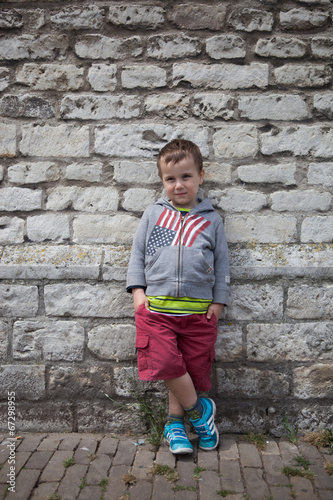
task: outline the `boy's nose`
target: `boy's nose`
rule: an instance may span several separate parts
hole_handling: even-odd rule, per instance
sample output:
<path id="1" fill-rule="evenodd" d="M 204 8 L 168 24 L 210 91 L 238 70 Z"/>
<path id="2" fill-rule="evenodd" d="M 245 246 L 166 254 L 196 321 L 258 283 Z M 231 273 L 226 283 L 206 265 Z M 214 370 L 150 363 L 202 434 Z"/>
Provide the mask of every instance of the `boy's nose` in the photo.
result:
<path id="1" fill-rule="evenodd" d="M 176 180 L 176 188 L 181 188 L 182 186 L 183 185 L 181 180 L 179 179 L 180 180 Z"/>

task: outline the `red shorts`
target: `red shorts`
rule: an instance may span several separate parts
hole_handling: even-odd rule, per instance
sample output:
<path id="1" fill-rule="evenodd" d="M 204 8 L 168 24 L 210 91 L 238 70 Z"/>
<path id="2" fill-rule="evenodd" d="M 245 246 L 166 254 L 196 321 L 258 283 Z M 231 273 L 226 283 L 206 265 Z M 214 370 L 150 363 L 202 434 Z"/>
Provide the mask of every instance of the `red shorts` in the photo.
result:
<path id="1" fill-rule="evenodd" d="M 142 304 L 135 313 L 136 331 L 136 346 L 138 354 L 138 367 L 140 380 L 164 380 L 178 378 L 188 372 L 192 379 L 196 390 L 207 391 L 211 388 L 210 373 L 215 354 L 214 346 L 217 336 L 217 320 L 214 314 L 209 321 L 205 314 L 195 314 L 184 316 L 171 316 L 149 312 Z"/>

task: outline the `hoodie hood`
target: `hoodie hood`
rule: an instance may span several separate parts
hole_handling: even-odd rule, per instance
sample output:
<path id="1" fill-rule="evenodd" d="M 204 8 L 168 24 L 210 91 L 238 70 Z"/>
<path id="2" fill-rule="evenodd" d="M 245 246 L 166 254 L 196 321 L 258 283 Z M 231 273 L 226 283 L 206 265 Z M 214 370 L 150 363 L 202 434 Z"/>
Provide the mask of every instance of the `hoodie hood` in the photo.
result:
<path id="1" fill-rule="evenodd" d="M 190 214 L 201 213 L 209 211 L 214 211 L 211 201 L 207 198 L 202 199 L 200 195 L 201 195 L 201 192 L 197 199 L 198 204 L 195 207 L 191 209 Z M 168 199 L 164 198 L 160 198 L 156 203 L 156 205 L 160 205 L 169 209 L 174 210 L 178 210 L 171 203 Z"/>

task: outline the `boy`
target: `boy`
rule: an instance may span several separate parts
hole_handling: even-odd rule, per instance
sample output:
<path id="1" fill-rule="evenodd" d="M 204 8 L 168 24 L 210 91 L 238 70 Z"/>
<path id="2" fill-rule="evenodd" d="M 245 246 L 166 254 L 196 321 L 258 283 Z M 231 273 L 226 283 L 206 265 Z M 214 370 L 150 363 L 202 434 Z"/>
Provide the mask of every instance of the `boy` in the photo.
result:
<path id="1" fill-rule="evenodd" d="M 127 278 L 127 290 L 133 294 L 136 326 L 136 346 L 138 353 L 138 371 L 141 380 L 164 380 L 169 390 L 169 414 L 163 435 L 169 443 L 171 453 L 191 453 L 194 449 L 186 434 L 183 417 L 187 414 L 199 438 L 199 447 L 204 450 L 212 450 L 217 447 L 219 438 L 214 419 L 216 408 L 214 401 L 208 398 L 198 398 L 196 391 L 207 391 L 211 388 L 210 373 L 215 354 L 214 347 L 217 335 L 217 323 L 224 305 L 228 304 L 229 287 L 228 252 L 222 220 L 214 210 L 209 199 L 197 200 L 198 190 L 203 181 L 204 173 L 202 158 L 199 148 L 192 141 L 174 140 L 162 148 L 157 159 L 158 170 L 168 199 L 162 198 L 144 212 L 134 238 Z"/>

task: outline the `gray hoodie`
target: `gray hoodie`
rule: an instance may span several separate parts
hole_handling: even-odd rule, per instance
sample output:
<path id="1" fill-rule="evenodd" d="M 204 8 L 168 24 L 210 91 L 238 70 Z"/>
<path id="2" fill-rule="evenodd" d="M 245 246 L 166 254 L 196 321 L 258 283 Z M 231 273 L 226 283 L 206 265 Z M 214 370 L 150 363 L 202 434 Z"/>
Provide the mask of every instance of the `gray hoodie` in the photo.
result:
<path id="1" fill-rule="evenodd" d="M 146 288 L 146 295 L 155 296 L 187 297 L 204 299 L 227 305 L 229 300 L 229 288 L 228 249 L 222 219 L 214 210 L 210 200 L 205 199 L 193 208 L 187 215 L 183 216 L 168 200 L 162 198 L 144 212 L 134 237 L 127 277 L 127 290 L 137 287 Z"/>

